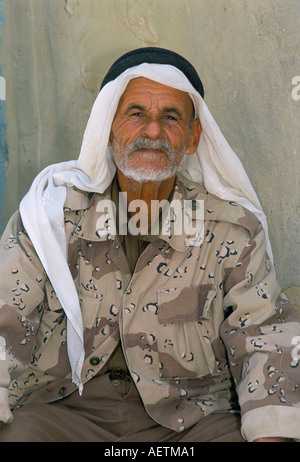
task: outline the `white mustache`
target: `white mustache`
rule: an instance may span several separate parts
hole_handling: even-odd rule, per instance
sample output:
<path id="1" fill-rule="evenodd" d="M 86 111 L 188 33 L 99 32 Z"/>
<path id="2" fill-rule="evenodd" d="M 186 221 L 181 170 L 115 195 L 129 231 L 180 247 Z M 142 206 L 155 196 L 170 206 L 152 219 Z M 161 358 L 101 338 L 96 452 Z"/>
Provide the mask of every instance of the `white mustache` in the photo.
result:
<path id="1" fill-rule="evenodd" d="M 129 154 L 136 149 L 146 148 L 150 148 L 155 150 L 159 150 L 163 151 L 168 154 L 171 158 L 172 159 L 174 159 L 174 153 L 171 146 L 168 141 L 156 140 L 150 140 L 146 138 L 141 138 L 143 139 L 138 139 L 134 141 L 124 149 L 124 156 L 128 155 Z"/>

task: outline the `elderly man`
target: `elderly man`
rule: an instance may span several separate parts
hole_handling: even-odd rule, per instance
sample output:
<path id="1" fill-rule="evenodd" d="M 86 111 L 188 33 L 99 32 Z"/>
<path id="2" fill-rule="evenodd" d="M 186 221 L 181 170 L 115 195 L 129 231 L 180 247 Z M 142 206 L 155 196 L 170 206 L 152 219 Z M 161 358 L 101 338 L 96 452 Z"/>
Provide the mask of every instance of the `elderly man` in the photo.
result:
<path id="1" fill-rule="evenodd" d="M 79 159 L 50 166 L 39 174 L 2 236 L 0 312 L 1 365 L 0 414 L 2 441 L 98 441 L 111 442 L 286 441 L 300 437 L 299 363 L 295 341 L 300 333 L 298 316 L 276 283 L 265 217 L 245 172 L 224 138 L 205 105 L 201 80 L 192 65 L 177 53 L 157 48 L 142 48 L 128 53 L 117 60 L 106 75 L 86 128 Z M 184 226 L 188 215 L 189 227 Z"/>

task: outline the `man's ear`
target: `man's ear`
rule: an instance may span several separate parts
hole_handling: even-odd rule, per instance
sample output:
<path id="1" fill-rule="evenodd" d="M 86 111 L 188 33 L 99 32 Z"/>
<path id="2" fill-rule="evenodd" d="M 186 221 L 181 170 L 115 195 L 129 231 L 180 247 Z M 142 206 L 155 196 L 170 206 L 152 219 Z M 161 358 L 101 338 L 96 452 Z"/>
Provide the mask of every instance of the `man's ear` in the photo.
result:
<path id="1" fill-rule="evenodd" d="M 188 142 L 186 150 L 186 154 L 191 155 L 195 153 L 197 149 L 199 143 L 202 130 L 201 124 L 199 118 L 196 118 L 192 123 L 191 131 L 191 135 Z"/>

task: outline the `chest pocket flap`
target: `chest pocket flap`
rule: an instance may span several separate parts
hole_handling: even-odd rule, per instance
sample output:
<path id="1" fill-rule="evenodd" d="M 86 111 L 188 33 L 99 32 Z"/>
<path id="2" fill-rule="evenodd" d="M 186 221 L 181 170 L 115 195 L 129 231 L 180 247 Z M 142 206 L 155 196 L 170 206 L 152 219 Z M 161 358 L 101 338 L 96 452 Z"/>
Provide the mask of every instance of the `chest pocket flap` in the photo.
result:
<path id="1" fill-rule="evenodd" d="M 216 292 L 215 290 L 215 286 L 211 284 L 207 284 L 199 287 L 180 288 L 159 290 L 158 297 L 158 303 L 159 307 L 158 316 L 160 323 L 164 323 L 184 321 L 198 321 L 201 317 L 205 318 L 208 314 L 209 309 L 212 298 L 214 298 Z"/>

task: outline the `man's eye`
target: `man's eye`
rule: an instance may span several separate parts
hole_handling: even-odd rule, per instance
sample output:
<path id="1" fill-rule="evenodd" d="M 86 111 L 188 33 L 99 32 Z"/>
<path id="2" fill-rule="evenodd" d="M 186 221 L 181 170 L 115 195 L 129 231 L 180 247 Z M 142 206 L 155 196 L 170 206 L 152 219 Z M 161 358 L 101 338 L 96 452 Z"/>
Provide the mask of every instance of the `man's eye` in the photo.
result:
<path id="1" fill-rule="evenodd" d="M 174 116 L 170 115 L 166 115 L 164 116 L 165 120 L 167 120 L 173 122 L 177 122 L 177 118 Z"/>
<path id="2" fill-rule="evenodd" d="M 139 118 L 143 116 L 144 115 L 140 112 L 135 112 L 131 114 L 131 117 L 135 117 Z"/>

